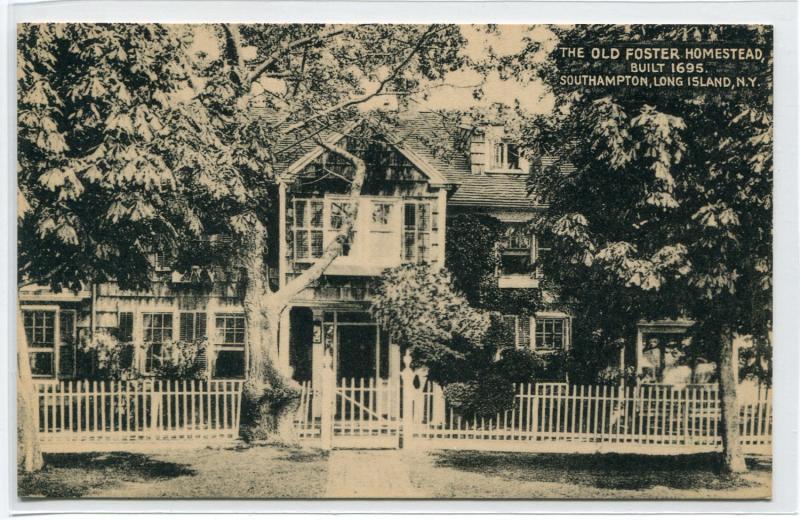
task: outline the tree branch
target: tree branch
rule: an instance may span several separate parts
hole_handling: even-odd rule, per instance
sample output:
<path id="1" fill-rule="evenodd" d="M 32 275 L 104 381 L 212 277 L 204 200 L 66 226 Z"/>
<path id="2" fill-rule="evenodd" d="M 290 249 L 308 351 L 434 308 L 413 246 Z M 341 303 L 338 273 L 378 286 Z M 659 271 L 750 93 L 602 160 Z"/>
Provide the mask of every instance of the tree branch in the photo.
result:
<path id="1" fill-rule="evenodd" d="M 310 123 L 321 118 L 350 107 L 364 103 L 382 93 L 385 87 L 398 76 L 409 63 L 413 57 L 417 55 L 424 45 L 428 41 L 429 37 L 442 29 L 432 25 L 427 30 L 423 36 L 418 40 L 413 48 L 408 54 L 391 72 L 386 78 L 379 82 L 378 86 L 372 93 L 359 97 L 350 99 L 343 101 L 304 120 L 291 125 L 281 131 L 282 134 L 287 134 L 302 128 L 306 126 Z M 272 126 L 276 128 L 286 121 L 284 120 Z"/>
<path id="2" fill-rule="evenodd" d="M 329 151 L 338 154 L 354 164 L 355 171 L 349 193 L 348 203 L 350 207 L 346 208 L 342 225 L 335 237 L 328 245 L 322 255 L 314 264 L 284 286 L 277 294 L 277 305 L 285 307 L 287 302 L 311 283 L 324 274 L 324 272 L 341 253 L 344 243 L 352 234 L 355 229 L 355 223 L 357 218 L 359 197 L 365 180 L 366 172 L 366 164 L 364 160 L 352 154 L 342 147 L 335 144 L 320 141 L 319 144 Z"/>
<path id="3" fill-rule="evenodd" d="M 248 75 L 246 79 L 246 86 L 250 86 L 272 65 L 284 54 L 296 48 L 310 44 L 319 42 L 349 31 L 351 29 L 338 29 L 322 34 L 317 34 L 299 39 L 291 42 L 283 46 L 276 50 L 271 54 Z"/>

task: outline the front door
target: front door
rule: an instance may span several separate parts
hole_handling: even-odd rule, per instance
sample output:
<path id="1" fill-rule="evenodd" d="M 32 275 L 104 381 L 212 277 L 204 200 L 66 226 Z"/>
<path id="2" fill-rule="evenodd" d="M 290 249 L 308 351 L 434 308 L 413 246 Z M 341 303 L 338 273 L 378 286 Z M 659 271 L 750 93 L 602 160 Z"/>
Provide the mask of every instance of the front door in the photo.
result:
<path id="1" fill-rule="evenodd" d="M 364 380 L 377 379 L 380 359 L 380 349 L 377 325 L 371 324 L 340 324 L 337 328 L 338 335 L 337 340 L 338 351 L 337 362 L 337 380 L 346 379 Z"/>

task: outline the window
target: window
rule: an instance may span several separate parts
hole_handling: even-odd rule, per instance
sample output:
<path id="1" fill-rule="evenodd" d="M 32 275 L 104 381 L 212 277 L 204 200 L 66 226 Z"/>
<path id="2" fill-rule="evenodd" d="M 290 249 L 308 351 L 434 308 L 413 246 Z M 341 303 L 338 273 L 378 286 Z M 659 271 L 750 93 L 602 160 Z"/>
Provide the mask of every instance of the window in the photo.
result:
<path id="1" fill-rule="evenodd" d="M 431 216 L 430 203 L 426 202 L 408 202 L 404 204 L 403 229 L 403 260 L 408 262 L 421 263 L 428 261 L 430 249 Z"/>
<path id="2" fill-rule="evenodd" d="M 243 377 L 245 366 L 245 319 L 243 314 L 216 314 L 215 319 L 216 338 L 215 351 L 214 376 L 219 378 L 234 377 Z"/>
<path id="3" fill-rule="evenodd" d="M 535 321 L 535 344 L 536 350 L 561 350 L 565 348 L 566 342 L 566 318 L 537 318 Z"/>
<path id="4" fill-rule="evenodd" d="M 143 313 L 143 337 L 146 348 L 147 346 L 143 373 L 150 373 L 155 369 L 160 367 L 163 354 L 163 343 L 173 340 L 173 317 L 172 313 Z"/>
<path id="5" fill-rule="evenodd" d="M 330 215 L 328 232 L 330 238 L 326 240 L 326 244 L 342 229 L 346 216 L 351 212 L 351 203 L 340 201 L 329 201 Z M 355 230 L 353 230 L 349 239 L 344 241 L 340 256 L 347 256 L 350 254 L 355 237 Z"/>
<path id="6" fill-rule="evenodd" d="M 371 219 L 368 240 L 364 250 L 368 252 L 370 261 L 390 265 L 394 264 L 401 256 L 401 240 L 398 203 L 384 200 L 374 200 L 372 204 Z"/>
<path id="7" fill-rule="evenodd" d="M 117 340 L 123 343 L 129 343 L 133 342 L 134 320 L 134 316 L 133 312 L 119 312 L 118 317 Z"/>
<path id="8" fill-rule="evenodd" d="M 323 216 L 324 204 L 322 200 L 306 199 L 295 199 L 293 203 L 294 211 L 293 230 L 294 244 L 294 260 L 309 260 L 321 257 L 323 252 Z"/>
<path id="9" fill-rule="evenodd" d="M 157 249 L 153 249 L 150 255 L 150 260 L 154 270 L 157 271 L 171 271 L 171 255 L 166 246 L 160 245 Z"/>
<path id="10" fill-rule="evenodd" d="M 502 275 L 509 275 L 530 274 L 532 267 L 532 238 L 527 225 L 520 225 L 519 224 L 509 226 L 506 231 L 504 239 L 501 245 L 500 269 Z"/>
<path id="11" fill-rule="evenodd" d="M 179 325 L 179 341 L 192 342 L 203 340 L 206 335 L 206 312 L 180 312 Z"/>
<path id="12" fill-rule="evenodd" d="M 520 168 L 519 154 L 517 145 L 501 141 L 494 143 L 492 159 L 492 168 L 502 170 L 519 170 Z"/>
<path id="13" fill-rule="evenodd" d="M 56 332 L 55 325 L 57 312 L 48 310 L 25 310 L 23 314 L 24 327 L 29 349 L 31 372 L 34 377 L 55 377 L 55 343 Z"/>
<path id="14" fill-rule="evenodd" d="M 548 255 L 552 249 L 550 243 L 545 240 L 540 236 L 536 236 L 534 239 L 534 254 L 533 258 L 535 263 L 541 260 L 542 254 Z M 537 265 L 535 272 L 536 277 L 541 278 L 543 275 L 543 271 L 540 265 Z"/>
<path id="15" fill-rule="evenodd" d="M 376 230 L 389 227 L 391 222 L 392 211 L 394 207 L 394 203 L 374 202 L 373 204 L 372 219 L 372 226 L 373 230 Z"/>

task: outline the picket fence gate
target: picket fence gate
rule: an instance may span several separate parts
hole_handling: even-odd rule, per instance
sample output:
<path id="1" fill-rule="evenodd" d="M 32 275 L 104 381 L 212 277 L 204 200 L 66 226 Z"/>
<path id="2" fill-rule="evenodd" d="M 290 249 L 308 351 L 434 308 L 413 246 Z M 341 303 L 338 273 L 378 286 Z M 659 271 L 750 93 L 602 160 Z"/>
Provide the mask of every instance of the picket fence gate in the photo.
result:
<path id="1" fill-rule="evenodd" d="M 239 434 L 242 380 L 128 380 L 124 381 L 67 381 L 35 383 L 38 413 L 35 417 L 43 450 L 51 452 L 58 451 L 101 450 L 117 443 L 145 443 L 176 440 L 187 441 L 181 445 L 192 445 L 194 441 L 202 442 L 214 439 L 236 439 Z"/>
<path id="2" fill-rule="evenodd" d="M 715 384 L 675 387 L 671 385 L 639 385 L 632 387 L 601 385 L 570 385 L 566 383 L 516 384 L 513 407 L 490 417 L 464 417 L 447 403 L 441 388 L 432 382 L 424 382 L 424 375 L 406 367 L 394 383 L 371 380 L 333 380 L 333 370 L 326 364 L 320 388 L 314 388 L 310 382 L 303 383 L 295 424 L 300 439 L 325 448 L 346 447 L 410 447 L 444 449 L 548 452 L 586 452 L 605 451 L 625 453 L 676 454 L 721 450 L 719 392 Z M 746 454 L 771 454 L 772 422 L 771 389 L 758 388 L 755 395 L 740 395 L 740 442 Z"/>

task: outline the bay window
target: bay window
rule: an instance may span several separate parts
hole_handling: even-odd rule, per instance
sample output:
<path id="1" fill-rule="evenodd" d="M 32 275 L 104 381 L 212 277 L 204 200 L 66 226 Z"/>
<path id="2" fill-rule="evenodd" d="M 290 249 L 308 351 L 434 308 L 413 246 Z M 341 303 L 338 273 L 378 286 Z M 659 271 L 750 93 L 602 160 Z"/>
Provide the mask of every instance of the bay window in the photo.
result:
<path id="1" fill-rule="evenodd" d="M 417 263 L 430 261 L 431 256 L 433 220 L 432 203 L 428 200 L 405 200 L 399 197 L 377 196 L 358 198 L 359 207 L 355 225 L 350 237 L 344 241 L 340 257 L 349 258 L 345 263 L 359 263 L 389 266 L 405 262 Z M 294 261 L 310 263 L 323 255 L 325 249 L 342 229 L 348 214 L 352 212 L 352 201 L 342 196 L 332 196 L 323 198 L 296 198 L 291 201 L 292 212 L 288 230 L 292 235 L 292 251 Z"/>

